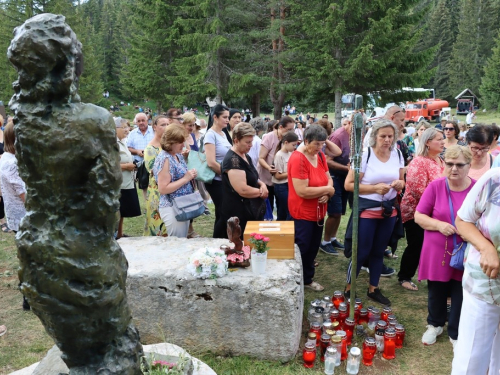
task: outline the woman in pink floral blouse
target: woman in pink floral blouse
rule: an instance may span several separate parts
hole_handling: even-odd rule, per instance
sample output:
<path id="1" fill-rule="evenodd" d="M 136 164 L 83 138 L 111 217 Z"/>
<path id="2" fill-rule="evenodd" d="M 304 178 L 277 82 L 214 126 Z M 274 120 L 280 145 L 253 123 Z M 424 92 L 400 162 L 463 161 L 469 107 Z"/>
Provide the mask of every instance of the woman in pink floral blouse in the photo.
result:
<path id="1" fill-rule="evenodd" d="M 443 150 L 444 146 L 444 139 L 443 134 L 440 130 L 433 128 L 429 128 L 422 134 L 417 153 L 417 157 L 412 160 L 407 169 L 406 184 L 406 190 L 401 205 L 401 211 L 403 224 L 405 228 L 407 242 L 407 246 L 402 256 L 400 268 L 398 275 L 399 282 L 402 287 L 408 290 L 416 291 L 419 289 L 412 281 L 418 267 L 424 236 L 424 231 L 414 220 L 414 215 L 418 204 L 423 194 L 426 187 L 434 180 L 442 176 L 444 168 L 444 161 L 440 158 L 440 154 Z"/>

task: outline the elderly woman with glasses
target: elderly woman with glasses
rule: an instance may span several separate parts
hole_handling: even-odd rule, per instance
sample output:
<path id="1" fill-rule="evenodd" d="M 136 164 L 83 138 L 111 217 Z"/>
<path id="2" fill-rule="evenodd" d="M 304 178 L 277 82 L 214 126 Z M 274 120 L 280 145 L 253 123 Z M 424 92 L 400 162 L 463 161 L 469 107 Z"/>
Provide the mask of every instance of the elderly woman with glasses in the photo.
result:
<path id="1" fill-rule="evenodd" d="M 493 133 L 486 125 L 476 125 L 467 132 L 466 137 L 467 144 L 472 153 L 472 158 L 471 167 L 469 171 L 469 177 L 477 180 L 491 168 L 493 164 L 494 158 L 489 152 L 493 138 Z"/>
<path id="2" fill-rule="evenodd" d="M 468 175 L 472 158 L 470 150 L 463 146 L 455 145 L 448 148 L 445 153 L 445 164 L 444 177 L 435 180 L 429 184 L 421 198 L 415 213 L 415 223 L 424 229 L 424 240 L 420 260 L 418 276 L 418 280 L 427 280 L 428 290 L 428 304 L 427 329 L 422 338 L 422 344 L 427 345 L 435 344 L 437 336 L 441 335 L 447 318 L 447 297 L 451 296 L 451 308 L 448 320 L 448 336 L 454 346 L 458 336 L 458 329 L 462 304 L 462 280 L 463 272 L 449 266 L 455 243 L 460 245 L 463 241 L 455 226 L 455 218 L 467 195 L 475 183 Z"/>
<path id="3" fill-rule="evenodd" d="M 384 305 L 391 305 L 390 300 L 382 294 L 378 286 L 382 270 L 384 253 L 390 240 L 395 225 L 397 220 L 396 197 L 403 189 L 405 185 L 404 178 L 405 161 L 401 152 L 396 146 L 398 135 L 398 130 L 393 122 L 387 119 L 383 119 L 374 123 L 369 141 L 369 147 L 363 152 L 359 178 L 359 229 L 358 233 L 363 234 L 358 239 L 357 270 L 352 270 L 350 263 L 347 273 L 347 283 L 344 294 L 346 298 L 350 298 L 351 277 L 357 277 L 362 266 L 368 259 L 370 268 L 370 278 L 367 296 L 371 299 Z M 354 192 L 354 170 L 350 169 L 345 181 L 345 190 Z M 346 233 L 346 249 L 349 250 L 352 237 L 352 215 Z"/>
<path id="4" fill-rule="evenodd" d="M 288 207 L 295 224 L 295 242 L 300 249 L 303 268 L 304 287 L 316 291 L 321 291 L 325 288 L 313 280 L 315 272 L 314 260 L 318 252 L 323 230 L 324 219 L 327 209 L 327 203 L 334 193 L 333 182 L 330 175 L 325 154 L 321 151 L 327 139 L 327 134 L 325 129 L 318 125 L 311 125 L 304 131 L 304 142 L 290 157 L 288 164 L 288 184 L 289 188 Z"/>
<path id="5" fill-rule="evenodd" d="M 444 161 L 439 157 L 444 147 L 444 140 L 442 132 L 435 128 L 429 128 L 419 137 L 420 141 L 417 151 L 417 157 L 412 160 L 407 169 L 405 194 L 404 195 L 401 204 L 402 221 L 406 231 L 407 244 L 401 260 L 400 270 L 398 274 L 399 283 L 405 289 L 412 291 L 417 291 L 418 287 L 412 281 L 418 267 L 424 238 L 424 231 L 419 225 L 415 223 L 414 217 L 416 208 L 427 186 L 434 180 L 441 177 L 444 169 Z"/>

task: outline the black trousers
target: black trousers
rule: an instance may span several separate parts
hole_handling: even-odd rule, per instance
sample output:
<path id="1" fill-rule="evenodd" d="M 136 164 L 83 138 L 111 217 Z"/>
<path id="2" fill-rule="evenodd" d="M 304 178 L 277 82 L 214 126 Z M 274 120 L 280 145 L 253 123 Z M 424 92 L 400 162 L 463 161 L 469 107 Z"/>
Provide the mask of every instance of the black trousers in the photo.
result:
<path id="1" fill-rule="evenodd" d="M 266 185 L 267 188 L 269 193 L 268 196 L 269 201 L 271 206 L 271 210 L 274 211 L 275 195 L 274 189 L 274 185 Z M 278 211 L 278 203 L 276 199 L 276 207 Z"/>
<path id="2" fill-rule="evenodd" d="M 420 257 L 424 238 L 424 231 L 413 219 L 403 224 L 405 228 L 407 242 L 407 246 L 404 251 L 401 261 L 398 276 L 399 281 L 410 280 L 414 277 L 419 264 Z"/>
<path id="3" fill-rule="evenodd" d="M 451 280 L 447 282 L 428 281 L 428 315 L 427 320 L 428 324 L 438 327 L 443 327 L 445 324 L 447 316 L 447 297 L 451 294 L 451 308 L 448 323 L 448 336 L 453 339 L 456 340 L 458 336 L 458 332 L 463 296 L 462 281 Z"/>
<path id="4" fill-rule="evenodd" d="M 315 221 L 301 220 L 293 219 L 295 226 L 295 242 L 300 250 L 303 268 L 304 286 L 312 283 L 315 272 L 314 261 L 318 253 L 323 231 L 323 219 L 319 224 Z"/>
<path id="5" fill-rule="evenodd" d="M 223 186 L 222 181 L 213 180 L 211 184 L 205 184 L 206 189 L 210 195 L 213 202 L 215 206 L 215 218 L 214 225 L 213 238 L 217 238 L 215 230 L 217 223 L 221 218 L 222 205 L 224 197 Z"/>

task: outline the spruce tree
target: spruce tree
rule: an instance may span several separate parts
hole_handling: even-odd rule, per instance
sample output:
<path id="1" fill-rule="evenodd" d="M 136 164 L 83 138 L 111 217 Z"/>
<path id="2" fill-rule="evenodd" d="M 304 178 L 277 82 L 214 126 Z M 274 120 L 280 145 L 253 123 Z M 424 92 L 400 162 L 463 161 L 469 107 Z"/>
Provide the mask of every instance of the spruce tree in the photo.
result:
<path id="1" fill-rule="evenodd" d="M 493 53 L 486 63 L 481 83 L 480 90 L 482 104 L 488 109 L 498 109 L 500 106 L 500 31 L 495 41 L 495 45 L 493 49 Z"/>
<path id="2" fill-rule="evenodd" d="M 341 93 L 352 92 L 360 94 L 376 91 L 392 91 L 408 86 L 420 85 L 428 81 L 430 76 L 428 66 L 432 60 L 435 49 L 419 51 L 414 50 L 420 36 L 415 27 L 423 15 L 413 10 L 418 1 L 414 0 L 401 0 L 389 2 L 363 2 L 351 0 L 333 2 L 322 0 L 315 1 L 295 0 L 292 5 L 294 24 L 294 32 L 287 39 L 297 58 L 291 61 L 297 75 L 321 87 L 324 95 L 335 96 L 335 125 L 340 127 L 341 113 Z"/>

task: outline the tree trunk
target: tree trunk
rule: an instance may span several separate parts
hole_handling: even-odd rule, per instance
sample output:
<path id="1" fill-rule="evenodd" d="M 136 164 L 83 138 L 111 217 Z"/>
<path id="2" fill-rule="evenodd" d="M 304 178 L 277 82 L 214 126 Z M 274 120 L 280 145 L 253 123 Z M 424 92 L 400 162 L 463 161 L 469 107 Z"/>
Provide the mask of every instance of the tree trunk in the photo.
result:
<path id="1" fill-rule="evenodd" d="M 270 98 L 273 105 L 273 115 L 275 120 L 281 119 L 282 113 L 282 109 L 285 98 L 285 91 L 283 85 L 285 80 L 284 75 L 284 67 L 280 60 L 281 56 L 280 55 L 284 50 L 284 41 L 283 37 L 285 31 L 284 27 L 285 11 L 285 6 L 281 5 L 280 8 L 280 22 L 279 35 L 278 39 L 273 39 L 272 44 L 274 63 L 273 79 L 270 86 Z M 276 15 L 275 10 L 271 8 L 271 23 L 275 23 Z"/>
<path id="2" fill-rule="evenodd" d="M 252 96 L 251 104 L 252 116 L 252 117 L 256 117 L 260 116 L 260 101 L 261 101 L 260 97 L 260 93 L 257 93 Z"/>

